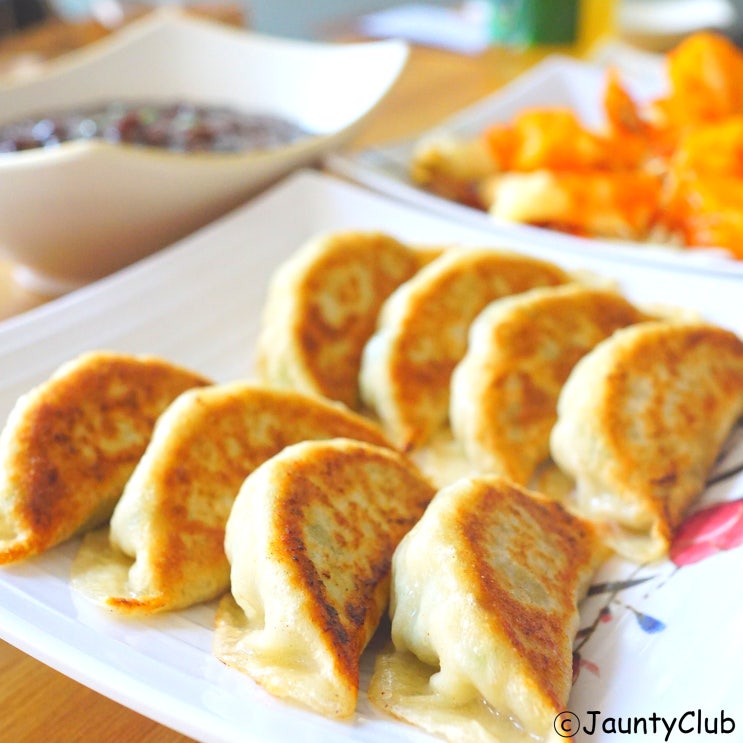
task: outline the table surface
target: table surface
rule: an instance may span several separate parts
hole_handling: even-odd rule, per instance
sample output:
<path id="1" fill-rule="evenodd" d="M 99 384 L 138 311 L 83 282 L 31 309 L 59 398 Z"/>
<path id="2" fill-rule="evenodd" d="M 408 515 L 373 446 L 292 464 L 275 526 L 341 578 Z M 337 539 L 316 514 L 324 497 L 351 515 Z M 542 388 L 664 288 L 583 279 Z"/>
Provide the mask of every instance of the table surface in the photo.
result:
<path id="1" fill-rule="evenodd" d="M 128 740 L 144 743 L 178 743 L 189 739 L 79 684 L 0 640 L 0 737 L 15 743 L 35 743 L 41 739 L 49 743 L 86 742 L 111 743 Z M 409 136 L 430 127 L 449 115 L 498 89 L 544 57 L 548 50 L 534 49 L 520 52 L 503 48 L 491 48 L 478 55 L 466 56 L 432 48 L 414 47 L 407 66 L 397 84 L 349 147 L 360 148 Z M 0 42 L 0 73 L 14 64 L 35 64 L 38 60 L 52 57 L 104 35 L 105 30 L 92 21 L 73 25 L 56 23 L 30 30 Z M 0 261 L 0 320 L 16 315 L 43 303 L 47 299 L 24 289 L 13 280 L 11 263 Z"/>

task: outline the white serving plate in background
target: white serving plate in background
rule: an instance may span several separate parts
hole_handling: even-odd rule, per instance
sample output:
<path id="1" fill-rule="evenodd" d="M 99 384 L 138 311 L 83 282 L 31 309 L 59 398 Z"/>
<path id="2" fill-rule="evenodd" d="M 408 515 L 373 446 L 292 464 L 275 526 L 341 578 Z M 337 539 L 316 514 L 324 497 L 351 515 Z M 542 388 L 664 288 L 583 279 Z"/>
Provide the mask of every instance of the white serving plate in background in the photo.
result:
<path id="1" fill-rule="evenodd" d="M 489 124 L 509 121 L 520 112 L 531 107 L 567 107 L 575 111 L 584 123 L 594 128 L 603 123 L 602 100 L 606 77 L 606 66 L 555 55 L 549 57 L 497 92 L 447 119 L 435 127 L 404 141 L 367 149 L 360 152 L 332 152 L 326 159 L 327 169 L 361 184 L 425 209 L 491 232 L 495 235 L 530 240 L 551 248 L 557 253 L 564 252 L 612 254 L 633 262 L 733 274 L 743 277 L 743 261 L 734 260 L 719 250 L 684 250 L 661 245 L 576 237 L 548 229 L 498 220 L 482 211 L 450 201 L 426 191 L 413 184 L 408 175 L 413 150 L 421 138 L 437 133 L 447 133 L 468 137 L 475 137 Z M 652 55 L 629 55 L 624 51 L 614 57 L 610 49 L 605 63 L 616 63 L 628 89 L 639 102 L 655 98 L 665 89 L 666 82 L 662 66 Z"/>
<path id="2" fill-rule="evenodd" d="M 627 263 L 599 252 L 555 254 L 554 250 L 527 241 L 494 239 L 493 233 L 417 210 L 323 174 L 302 170 L 243 207 L 172 246 L 92 285 L 0 324 L 0 417 L 2 421 L 19 395 L 48 376 L 58 365 L 87 349 L 103 348 L 160 355 L 222 381 L 251 375 L 254 346 L 269 278 L 276 267 L 307 239 L 326 231 L 376 229 L 419 243 L 502 244 L 555 260 L 570 269 L 584 268 L 615 278 L 634 301 L 674 303 L 697 308 L 709 319 L 743 334 L 743 317 L 739 311 L 740 280 L 732 276 L 669 270 L 654 264 Z M 364 693 L 373 660 L 368 651 L 362 663 L 362 692 L 356 716 L 349 722 L 335 722 L 277 701 L 240 673 L 221 664 L 211 655 L 213 603 L 148 619 L 119 619 L 75 596 L 67 584 L 76 541 L 17 565 L 0 568 L 0 637 L 86 685 L 197 740 L 213 742 L 421 743 L 435 739 L 372 709 Z M 680 569 L 666 560 L 640 569 L 619 560 L 609 561 L 594 582 L 594 594 L 582 605 L 581 628 L 596 626 L 581 651 L 584 662 L 568 706 L 588 724 L 590 710 L 600 710 L 604 717 L 666 715 L 669 719 L 699 708 L 711 716 L 724 709 L 743 731 L 743 591 L 739 591 L 743 546 Z M 709 488 L 700 505 L 743 497 L 743 479 L 740 474 Z M 743 461 L 743 431 L 739 428 L 718 471 L 730 469 Z M 615 743 L 617 736 L 599 731 L 577 738 L 584 743 Z M 638 585 L 601 590 L 602 583 L 643 579 Z M 641 738 L 649 743 L 664 740 L 665 730 Z M 689 736 L 673 736 L 668 740 L 683 743 Z"/>

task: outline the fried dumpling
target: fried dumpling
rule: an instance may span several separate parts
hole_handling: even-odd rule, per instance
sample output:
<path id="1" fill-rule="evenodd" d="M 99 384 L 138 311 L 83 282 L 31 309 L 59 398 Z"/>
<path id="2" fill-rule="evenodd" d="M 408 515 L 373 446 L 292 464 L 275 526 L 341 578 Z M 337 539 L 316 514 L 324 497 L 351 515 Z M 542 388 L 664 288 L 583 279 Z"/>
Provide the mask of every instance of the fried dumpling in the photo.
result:
<path id="1" fill-rule="evenodd" d="M 255 468 L 287 446 L 300 441 L 342 436 L 386 446 L 386 440 L 376 426 L 339 404 L 290 391 L 270 390 L 251 383 L 234 382 L 184 393 L 161 415 L 150 443 L 132 475 L 111 518 L 110 530 L 101 530 L 87 535 L 73 565 L 72 586 L 95 602 L 124 613 L 145 613 L 180 608 L 221 595 L 229 587 L 229 565 L 223 549 L 224 530 L 233 502 L 244 480 Z"/>
<path id="2" fill-rule="evenodd" d="M 420 517 L 435 491 L 405 456 L 389 449 L 345 439 L 292 445 L 262 465 L 246 479 L 228 519 L 225 546 L 231 565 L 231 592 L 221 600 L 216 622 L 215 655 L 225 663 L 249 674 L 270 692 L 330 717 L 348 717 L 354 712 L 358 694 L 360 657 L 388 604 L 390 565 L 395 546 Z"/>
<path id="3" fill-rule="evenodd" d="M 185 389 L 210 383 L 204 377 L 156 357 L 131 355 L 109 351 L 86 352 L 63 365 L 47 380 L 19 398 L 0 436 L 0 563 L 12 562 L 44 551 L 83 531 L 100 525 L 108 519 L 130 475 L 148 443 L 157 417 Z"/>
<path id="4" fill-rule="evenodd" d="M 536 467 L 549 458 L 549 436 L 557 416 L 557 400 L 561 389 L 575 363 L 599 342 L 621 328 L 648 318 L 617 292 L 577 285 L 537 289 L 493 302 L 479 315 L 471 326 L 467 353 L 452 374 L 450 420 L 455 438 L 461 442 L 468 459 L 477 470 L 503 475 L 523 485 L 528 485 Z"/>
<path id="5" fill-rule="evenodd" d="M 379 232 L 336 232 L 319 236 L 306 243 L 296 254 L 281 266 L 273 277 L 264 313 L 258 345 L 257 365 L 260 379 L 267 384 L 325 396 L 355 408 L 359 403 L 358 378 L 362 348 L 376 327 L 377 315 L 384 300 L 398 285 L 412 276 L 428 258 L 428 253 L 410 248 L 392 237 Z"/>
<path id="6" fill-rule="evenodd" d="M 572 682 L 572 646 L 578 623 L 578 605 L 594 573 L 608 553 L 590 524 L 569 513 L 558 503 L 498 477 L 485 475 L 461 480 L 439 491 L 416 526 L 403 538 L 393 557 L 391 598 L 392 646 L 378 655 L 369 690 L 370 701 L 391 714 L 450 740 L 501 743 L 553 740 L 553 724 L 558 713 L 566 709 Z"/>
<path id="7" fill-rule="evenodd" d="M 689 505 L 703 491 L 707 477 L 724 442 L 743 410 L 743 341 L 728 330 L 702 323 L 649 322 L 623 329 L 601 343 L 576 365 L 559 397 L 557 422 L 551 434 L 552 457 L 577 482 L 569 507 L 603 526 L 611 546 L 629 559 L 648 561 L 665 555 L 671 538 Z"/>
<path id="8" fill-rule="evenodd" d="M 567 283 L 571 278 L 556 265 L 524 255 L 487 249 L 463 249 L 449 251 L 428 265 L 401 286 L 388 298 L 381 311 L 378 329 L 364 348 L 360 376 L 362 400 L 376 413 L 395 444 L 407 450 L 420 446 L 448 421 L 450 375 L 466 351 L 468 329 L 471 323 L 485 306 L 496 299 L 537 287 Z"/>

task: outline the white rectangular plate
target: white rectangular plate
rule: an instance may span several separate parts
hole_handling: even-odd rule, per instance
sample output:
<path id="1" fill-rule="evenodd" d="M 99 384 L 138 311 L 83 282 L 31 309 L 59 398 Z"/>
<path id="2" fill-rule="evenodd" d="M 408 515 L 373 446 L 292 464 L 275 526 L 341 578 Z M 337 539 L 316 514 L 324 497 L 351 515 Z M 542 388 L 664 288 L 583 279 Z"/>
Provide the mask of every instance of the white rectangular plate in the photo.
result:
<path id="1" fill-rule="evenodd" d="M 718 250 L 689 250 L 625 241 L 581 238 L 542 228 L 496 220 L 485 212 L 450 201 L 421 189 L 412 183 L 408 174 L 413 151 L 420 139 L 436 133 L 447 133 L 467 137 L 475 137 L 489 124 L 508 121 L 520 112 L 533 107 L 567 107 L 575 111 L 586 125 L 597 127 L 603 122 L 602 100 L 606 77 L 606 67 L 555 55 L 546 59 L 499 91 L 444 121 L 439 125 L 408 140 L 355 153 L 332 153 L 325 162 L 330 170 L 379 191 L 500 236 L 530 240 L 558 252 L 613 254 L 643 264 L 653 264 L 743 275 L 743 261 L 737 261 Z M 658 97 L 666 83 L 661 67 L 647 62 L 642 65 L 628 64 L 621 78 L 638 101 Z"/>
<path id="2" fill-rule="evenodd" d="M 350 229 L 381 229 L 411 242 L 493 244 L 493 234 L 424 213 L 324 175 L 309 171 L 296 174 L 243 208 L 176 245 L 98 283 L 0 325 L 0 416 L 3 420 L 20 394 L 45 378 L 55 367 L 86 349 L 103 348 L 158 354 L 223 381 L 251 375 L 254 345 L 269 276 L 303 241 L 323 231 Z M 18 565 L 0 569 L 0 636 L 37 658 L 135 710 L 202 741 L 369 741 L 430 741 L 427 735 L 375 712 L 362 692 L 357 716 L 349 723 L 333 722 L 276 701 L 239 672 L 224 667 L 211 656 L 213 603 L 147 620 L 121 620 L 75 597 L 67 584 L 76 541 Z M 606 564 L 595 584 L 646 577 L 640 585 L 595 592 L 584 604 L 580 627 L 596 627 L 580 652 L 585 662 L 568 706 L 590 724 L 589 710 L 600 710 L 605 717 L 665 715 L 669 719 L 697 709 L 713 717 L 723 709 L 743 731 L 743 641 L 743 591 L 739 590 L 743 549 L 733 549 L 679 570 L 668 561 L 639 569 L 617 560 Z M 625 293 L 635 301 L 676 303 L 697 308 L 711 320 L 743 333 L 740 279 L 623 263 L 602 253 L 564 253 L 558 261 L 567 268 L 585 268 L 617 279 Z M 703 504 L 743 497 L 743 478 L 729 478 L 707 490 Z M 743 435 L 737 436 L 719 470 L 728 469 L 743 460 Z M 516 241 L 513 247 L 556 259 L 552 250 Z M 371 652 L 363 660 L 362 685 L 365 689 L 372 663 Z M 616 741 L 600 728 L 585 741 Z M 664 732 L 641 740 L 664 740 Z"/>

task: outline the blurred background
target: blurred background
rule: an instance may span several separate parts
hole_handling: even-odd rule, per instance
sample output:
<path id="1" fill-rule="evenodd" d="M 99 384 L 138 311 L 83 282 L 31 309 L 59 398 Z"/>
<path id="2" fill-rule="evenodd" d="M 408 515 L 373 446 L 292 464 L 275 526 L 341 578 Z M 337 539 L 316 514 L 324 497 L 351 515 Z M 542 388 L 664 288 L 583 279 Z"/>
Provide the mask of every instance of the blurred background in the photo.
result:
<path id="1" fill-rule="evenodd" d="M 219 0 L 211 2 L 164 0 L 148 3 L 131 0 L 0 0 L 0 36 L 28 27 L 49 16 L 56 16 L 71 21 L 94 17 L 106 25 L 114 24 L 125 14 L 153 5 L 231 6 L 231 13 L 240 13 L 246 24 L 257 31 L 291 38 L 321 39 L 336 36 L 345 32 L 364 30 L 370 24 L 378 35 L 411 35 L 411 27 L 428 28 L 441 21 L 444 12 L 454 13 L 462 23 L 488 26 L 487 34 L 492 32 L 491 16 L 523 16 L 523 7 L 541 5 L 544 9 L 579 3 L 592 3 L 616 7 L 616 21 L 620 34 L 644 48 L 664 50 L 681 37 L 700 28 L 711 28 L 724 32 L 736 41 L 743 39 L 743 0 L 540 0 L 465 0 L 457 4 L 448 0 L 427 0 L 423 2 L 404 2 L 388 0 L 235 0 L 230 3 Z M 462 31 L 449 23 L 452 37 Z"/>

